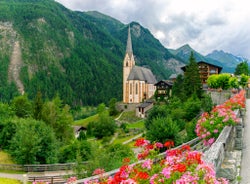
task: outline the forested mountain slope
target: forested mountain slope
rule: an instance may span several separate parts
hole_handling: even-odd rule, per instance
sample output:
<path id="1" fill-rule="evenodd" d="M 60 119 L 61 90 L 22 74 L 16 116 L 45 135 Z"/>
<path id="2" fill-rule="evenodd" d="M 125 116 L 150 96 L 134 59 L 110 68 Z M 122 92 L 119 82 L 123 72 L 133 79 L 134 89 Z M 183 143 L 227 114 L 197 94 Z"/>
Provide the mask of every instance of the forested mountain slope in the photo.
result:
<path id="1" fill-rule="evenodd" d="M 41 91 L 44 98 L 51 98 L 58 94 L 62 98 L 64 102 L 73 106 L 84 105 L 96 105 L 103 102 L 107 103 L 110 99 L 114 97 L 121 101 L 122 95 L 122 64 L 125 52 L 128 27 L 129 26 L 113 18 L 98 12 L 85 12 L 71 11 L 60 4 L 52 0 L 0 0 L 0 99 L 3 101 L 9 101 L 15 96 L 23 92 L 28 94 L 29 98 L 34 98 L 38 90 Z M 157 80 L 166 79 L 173 73 L 180 73 L 180 67 L 187 63 L 190 53 L 193 49 L 186 46 L 176 50 L 170 50 L 166 48 L 151 34 L 149 30 L 143 27 L 137 22 L 130 23 L 133 49 L 137 65 L 150 68 L 156 76 Z M 215 64 L 221 64 L 218 61 L 206 58 L 195 51 L 196 61 L 207 59 Z M 189 53 L 182 55 L 186 47 Z M 15 53 L 19 54 L 17 57 Z"/>
<path id="2" fill-rule="evenodd" d="M 51 0 L 0 0 L 0 56 L 1 72 L 0 85 L 0 96 L 3 101 L 7 101 L 17 94 L 18 88 L 20 93 L 21 91 L 13 77 L 8 77 L 9 66 L 15 43 L 19 43 L 21 50 L 21 59 L 19 69 L 18 78 L 23 86 L 25 92 L 32 98 L 36 95 L 37 91 L 41 91 L 44 98 L 52 98 L 57 92 L 65 102 L 74 106 L 79 105 L 95 105 L 102 102 L 106 102 L 113 97 L 121 100 L 122 90 L 122 63 L 125 52 L 128 26 L 112 18 L 97 12 L 75 12 L 67 9 L 58 3 Z M 177 65 L 182 62 L 175 59 L 175 57 L 155 39 L 149 31 L 137 23 L 130 23 L 134 53 L 138 65 L 151 68 L 157 79 L 167 79 L 171 73 L 175 72 Z"/>

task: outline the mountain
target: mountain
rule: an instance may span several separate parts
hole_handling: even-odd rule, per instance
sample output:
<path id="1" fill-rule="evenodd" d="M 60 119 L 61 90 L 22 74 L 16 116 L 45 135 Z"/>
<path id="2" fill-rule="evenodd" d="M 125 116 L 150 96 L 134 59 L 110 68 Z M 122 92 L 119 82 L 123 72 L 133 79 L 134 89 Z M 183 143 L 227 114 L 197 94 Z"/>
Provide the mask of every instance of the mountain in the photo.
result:
<path id="1" fill-rule="evenodd" d="M 114 97 L 120 100 L 122 96 L 122 64 L 125 53 L 128 26 L 113 18 L 102 14 L 98 12 L 85 12 L 71 11 L 60 4 L 52 0 L 0 0 L 0 99 L 3 101 L 9 101 L 15 96 L 19 94 L 26 93 L 32 100 L 40 90 L 43 95 L 44 99 L 52 99 L 57 93 L 63 101 L 75 107 L 81 105 L 96 105 L 103 102 L 107 104 L 109 100 Z M 158 80 L 163 79 L 167 79 L 171 73 L 177 72 L 184 61 L 170 53 L 148 30 L 135 22 L 130 23 L 133 49 L 137 65 L 144 66 L 150 68 L 156 76 Z"/>
<path id="2" fill-rule="evenodd" d="M 187 44 L 175 50 L 171 49 L 170 52 L 177 57 L 180 58 L 185 61 L 186 65 L 188 63 L 190 54 L 192 51 L 194 54 L 194 56 L 197 62 L 199 61 L 203 61 L 219 66 L 223 67 L 222 72 L 227 73 L 234 73 L 235 68 L 240 61 L 240 58 L 238 58 L 237 57 L 232 55 L 233 54 L 224 53 L 223 51 L 217 52 L 219 51 L 214 51 L 214 52 L 205 56 L 204 56 L 196 51 Z M 237 61 L 236 58 L 238 59 Z"/>
<path id="3" fill-rule="evenodd" d="M 213 52 L 205 56 L 208 58 L 209 58 L 220 61 L 220 62 L 224 64 L 223 65 L 227 67 L 234 68 L 240 63 L 244 61 L 248 61 L 249 60 L 245 58 L 240 56 L 234 56 L 233 54 L 224 52 L 225 51 L 219 50 L 221 51 L 215 50 Z"/>

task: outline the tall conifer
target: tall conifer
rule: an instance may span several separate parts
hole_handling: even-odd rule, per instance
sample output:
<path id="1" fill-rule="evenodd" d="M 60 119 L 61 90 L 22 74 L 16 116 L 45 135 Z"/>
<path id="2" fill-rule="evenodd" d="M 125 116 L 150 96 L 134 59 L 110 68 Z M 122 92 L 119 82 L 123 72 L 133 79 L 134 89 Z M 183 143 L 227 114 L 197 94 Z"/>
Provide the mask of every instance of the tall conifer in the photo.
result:
<path id="1" fill-rule="evenodd" d="M 187 98 L 191 97 L 194 93 L 199 97 L 201 97 L 202 91 L 202 87 L 201 80 L 199 72 L 199 67 L 194 57 L 194 55 L 192 51 L 189 59 L 189 63 L 186 67 L 186 69 L 184 77 L 184 87 L 186 95 Z"/>

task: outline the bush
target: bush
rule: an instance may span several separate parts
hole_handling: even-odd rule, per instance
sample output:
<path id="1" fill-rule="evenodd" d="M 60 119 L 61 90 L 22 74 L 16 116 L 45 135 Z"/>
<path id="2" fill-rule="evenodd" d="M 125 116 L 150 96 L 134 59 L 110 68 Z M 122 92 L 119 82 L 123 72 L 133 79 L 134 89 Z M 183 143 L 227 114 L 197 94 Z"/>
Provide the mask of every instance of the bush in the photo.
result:
<path id="1" fill-rule="evenodd" d="M 10 146 L 9 150 L 11 154 L 18 164 L 48 164 L 57 162 L 58 144 L 54 133 L 52 128 L 41 121 L 37 121 L 33 119 L 20 119 L 17 126 L 16 131 L 12 138 L 10 142 Z"/>
<path id="2" fill-rule="evenodd" d="M 190 121 L 198 115 L 200 111 L 201 107 L 201 103 L 199 99 L 195 96 L 193 96 L 187 100 L 184 104 L 184 111 L 186 112 L 185 115 L 185 119 L 188 121 Z"/>
<path id="3" fill-rule="evenodd" d="M 195 139 L 193 138 L 197 137 L 195 130 L 196 126 L 196 124 L 197 120 L 195 119 L 193 119 L 193 120 L 187 123 L 186 122 L 186 127 L 185 127 L 187 135 L 187 139 L 190 140 Z"/>
<path id="4" fill-rule="evenodd" d="M 180 129 L 176 121 L 173 120 L 169 117 L 160 117 L 153 119 L 152 123 L 146 133 L 146 138 L 152 142 L 165 142 L 168 140 L 172 140 L 177 144 L 181 143 L 180 142 L 180 139 L 178 135 L 178 133 Z"/>
<path id="5" fill-rule="evenodd" d="M 148 130 L 150 126 L 151 125 L 153 120 L 156 118 L 167 117 L 168 115 L 167 111 L 167 107 L 164 105 L 159 106 L 161 105 L 157 106 L 154 106 L 152 110 L 150 112 L 147 119 L 146 118 L 145 125 L 146 129 Z"/>
<path id="6" fill-rule="evenodd" d="M 210 112 L 212 110 L 213 106 L 213 102 L 211 96 L 212 95 L 204 94 L 203 95 L 203 96 L 201 100 L 201 107 L 204 112 Z"/>

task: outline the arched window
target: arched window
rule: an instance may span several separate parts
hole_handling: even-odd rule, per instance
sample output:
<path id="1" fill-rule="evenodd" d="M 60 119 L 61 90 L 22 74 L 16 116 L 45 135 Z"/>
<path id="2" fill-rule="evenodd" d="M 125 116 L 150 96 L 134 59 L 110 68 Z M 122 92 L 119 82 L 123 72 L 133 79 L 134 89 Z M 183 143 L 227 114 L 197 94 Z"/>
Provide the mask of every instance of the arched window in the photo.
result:
<path id="1" fill-rule="evenodd" d="M 128 62 L 126 62 L 126 67 L 128 67 Z"/>
<path id="2" fill-rule="evenodd" d="M 132 83 L 130 83 L 130 96 L 132 93 Z"/>
<path id="3" fill-rule="evenodd" d="M 136 96 L 138 93 L 138 83 L 136 83 Z"/>

